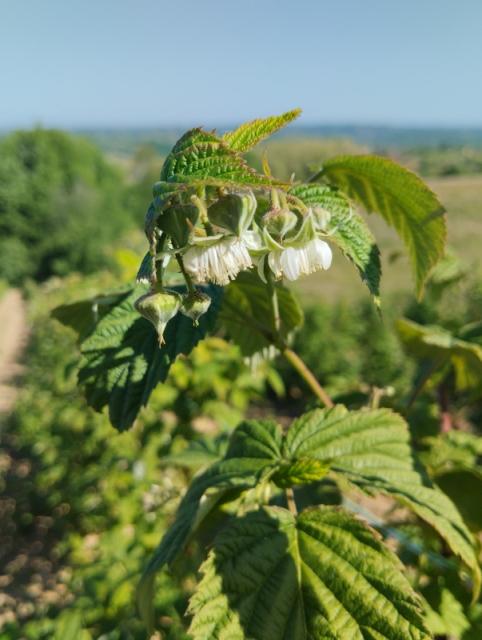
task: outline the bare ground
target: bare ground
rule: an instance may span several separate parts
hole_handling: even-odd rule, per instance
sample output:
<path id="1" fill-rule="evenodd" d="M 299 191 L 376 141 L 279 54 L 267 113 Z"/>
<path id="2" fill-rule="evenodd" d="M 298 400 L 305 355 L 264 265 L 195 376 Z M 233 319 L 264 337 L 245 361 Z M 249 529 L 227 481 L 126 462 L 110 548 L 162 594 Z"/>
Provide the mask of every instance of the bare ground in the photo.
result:
<path id="1" fill-rule="evenodd" d="M 25 304 L 19 291 L 15 289 L 9 289 L 0 300 L 0 414 L 9 413 L 13 407 L 18 389 L 18 380 L 22 373 L 22 367 L 19 363 L 28 335 Z"/>

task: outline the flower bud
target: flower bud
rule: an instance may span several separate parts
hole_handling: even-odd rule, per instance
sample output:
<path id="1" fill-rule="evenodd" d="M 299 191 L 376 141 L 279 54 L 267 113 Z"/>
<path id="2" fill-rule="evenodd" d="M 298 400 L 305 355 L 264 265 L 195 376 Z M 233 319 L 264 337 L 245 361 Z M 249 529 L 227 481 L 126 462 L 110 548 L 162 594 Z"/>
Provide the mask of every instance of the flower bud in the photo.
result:
<path id="1" fill-rule="evenodd" d="M 262 219 L 263 225 L 271 235 L 281 237 L 285 236 L 286 234 L 296 226 L 298 219 L 295 213 L 286 208 L 279 208 L 277 209 L 273 209 L 264 215 Z"/>
<path id="2" fill-rule="evenodd" d="M 313 215 L 315 220 L 315 224 L 316 228 L 326 233 L 331 217 L 331 213 L 327 210 L 319 206 L 315 206 L 312 210 Z"/>
<path id="3" fill-rule="evenodd" d="M 146 293 L 135 302 L 135 308 L 141 315 L 152 323 L 156 330 L 159 337 L 159 345 L 164 344 L 163 334 L 167 324 L 178 312 L 181 302 L 181 296 L 174 291 L 165 290 Z"/>
<path id="4" fill-rule="evenodd" d="M 211 302 L 211 298 L 206 294 L 197 290 L 191 293 L 190 293 L 183 297 L 182 303 L 180 310 L 182 314 L 192 319 L 195 326 L 199 326 L 199 318 L 209 309 Z"/>
<path id="5" fill-rule="evenodd" d="M 253 219 L 257 205 L 256 199 L 251 191 L 244 193 L 230 193 L 222 197 L 209 207 L 208 212 L 209 222 L 238 236 L 242 235 L 244 231 L 248 229 Z"/>

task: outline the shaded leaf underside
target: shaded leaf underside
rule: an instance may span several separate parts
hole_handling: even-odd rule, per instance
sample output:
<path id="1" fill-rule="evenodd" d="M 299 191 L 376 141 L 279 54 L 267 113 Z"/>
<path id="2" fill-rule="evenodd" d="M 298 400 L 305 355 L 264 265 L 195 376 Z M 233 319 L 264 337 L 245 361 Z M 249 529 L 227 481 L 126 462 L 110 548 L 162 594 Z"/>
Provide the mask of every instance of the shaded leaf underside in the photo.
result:
<path id="1" fill-rule="evenodd" d="M 422 292 L 424 283 L 432 268 L 442 256 L 444 250 L 446 237 L 446 227 L 443 208 L 435 195 L 418 176 L 389 159 L 375 156 L 362 155 L 336 157 L 326 162 L 314 179 L 323 178 L 339 188 L 368 211 L 379 213 L 389 225 L 393 226 L 407 247 L 411 259 L 418 293 Z"/>

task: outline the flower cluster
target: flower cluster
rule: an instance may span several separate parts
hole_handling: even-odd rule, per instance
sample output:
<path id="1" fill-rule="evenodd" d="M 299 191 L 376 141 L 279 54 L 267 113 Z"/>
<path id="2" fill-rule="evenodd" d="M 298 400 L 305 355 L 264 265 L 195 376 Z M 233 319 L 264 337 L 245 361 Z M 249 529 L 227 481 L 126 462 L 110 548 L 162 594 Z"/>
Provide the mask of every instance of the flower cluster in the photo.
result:
<path id="1" fill-rule="evenodd" d="M 251 189 L 229 191 L 211 188 L 200 193 L 184 194 L 172 200 L 158 200 L 159 213 L 151 207 L 148 213 L 148 234 L 151 244 L 151 273 L 152 290 L 138 301 L 136 309 L 156 326 L 162 343 L 165 325 L 179 311 L 191 318 L 195 324 L 208 309 L 210 300 L 207 294 L 196 289 L 195 285 L 212 283 L 223 287 L 235 280 L 239 272 L 255 268 L 263 282 L 285 278 L 293 282 L 303 275 L 330 268 L 332 260 L 331 248 L 324 239 L 328 234 L 330 214 L 319 208 L 310 208 L 278 189 L 272 189 L 269 199 L 265 194 L 257 198 Z M 162 277 L 167 264 L 172 257 L 176 258 L 188 288 L 188 294 L 184 296 L 163 288 Z M 145 279 L 145 264 L 142 276 Z"/>

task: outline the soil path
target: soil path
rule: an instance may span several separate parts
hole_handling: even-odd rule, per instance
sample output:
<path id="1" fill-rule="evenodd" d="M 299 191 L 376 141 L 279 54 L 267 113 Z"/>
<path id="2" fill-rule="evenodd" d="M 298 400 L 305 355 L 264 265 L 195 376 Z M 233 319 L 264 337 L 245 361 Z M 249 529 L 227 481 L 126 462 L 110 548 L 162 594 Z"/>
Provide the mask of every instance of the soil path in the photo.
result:
<path id="1" fill-rule="evenodd" d="M 10 288 L 0 299 L 0 413 L 9 413 L 13 407 L 18 389 L 16 381 L 21 374 L 23 369 L 19 362 L 20 357 L 25 346 L 28 334 L 25 303 L 19 290 Z"/>

